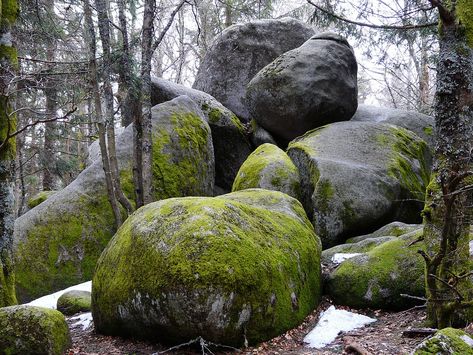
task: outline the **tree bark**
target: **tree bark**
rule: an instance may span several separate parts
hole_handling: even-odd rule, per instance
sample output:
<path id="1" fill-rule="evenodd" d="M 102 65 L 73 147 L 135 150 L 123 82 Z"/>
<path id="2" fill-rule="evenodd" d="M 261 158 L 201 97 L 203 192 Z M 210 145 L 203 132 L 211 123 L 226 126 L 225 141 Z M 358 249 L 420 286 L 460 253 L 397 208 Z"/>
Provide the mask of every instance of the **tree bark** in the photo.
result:
<path id="1" fill-rule="evenodd" d="M 12 43 L 11 27 L 16 20 L 19 10 L 17 0 L 0 0 L 1 9 L 0 22 L 0 307 L 16 304 L 15 285 L 13 262 L 13 239 L 15 214 L 14 207 L 14 191 L 16 143 L 14 138 L 9 138 L 9 134 L 16 130 L 16 117 L 12 112 L 10 92 L 11 91 L 10 82 L 18 65 L 17 52 Z"/>
<path id="2" fill-rule="evenodd" d="M 431 0 L 432 5 L 439 7 L 441 21 L 439 58 L 437 69 L 437 82 L 435 111 L 436 137 L 433 177 L 427 193 L 426 206 L 424 210 L 425 220 L 424 235 L 428 253 L 423 255 L 426 261 L 426 280 L 428 300 L 428 316 L 433 325 L 442 328 L 468 322 L 473 320 L 473 278 L 470 274 L 471 266 L 469 259 L 469 237 L 473 202 L 472 185 L 473 157 L 472 153 L 473 145 L 473 44 L 467 40 L 473 38 L 473 26 L 466 27 L 462 24 L 471 19 L 462 18 L 460 6 L 469 7 L 470 13 L 473 9 L 473 4 L 466 0 L 457 2 L 453 8 L 446 8 L 437 1 Z"/>

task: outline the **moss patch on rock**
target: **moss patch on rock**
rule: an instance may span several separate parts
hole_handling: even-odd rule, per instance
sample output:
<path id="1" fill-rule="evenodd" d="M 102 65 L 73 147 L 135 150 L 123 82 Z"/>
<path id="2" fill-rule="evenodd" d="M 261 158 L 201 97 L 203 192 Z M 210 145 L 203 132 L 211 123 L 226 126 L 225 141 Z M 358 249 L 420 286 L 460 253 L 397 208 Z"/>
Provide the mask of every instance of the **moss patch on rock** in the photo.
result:
<path id="1" fill-rule="evenodd" d="M 233 192 L 250 188 L 259 188 L 283 192 L 295 198 L 300 199 L 300 181 L 298 169 L 296 167 L 284 151 L 272 144 L 267 143 L 258 147 L 248 158 L 243 164 L 238 172 L 232 188 Z"/>
<path id="2" fill-rule="evenodd" d="M 66 315 L 73 315 L 82 312 L 89 312 L 91 309 L 91 293 L 87 291 L 72 290 L 65 293 L 61 295 L 57 301 L 57 310 Z"/>
<path id="3" fill-rule="evenodd" d="M 25 306 L 12 306 L 10 307 L 0 308 L 0 347 L 2 354 L 43 354 L 60 355 L 71 346 L 71 340 L 67 324 L 63 315 L 59 311 L 39 307 Z"/>
<path id="4" fill-rule="evenodd" d="M 212 341 L 229 345 L 242 345 L 246 340 L 251 344 L 273 337 L 299 324 L 318 303 L 320 295 L 320 242 L 298 201 L 280 192 L 253 189 L 212 198 L 191 197 L 163 200 L 143 207 L 124 223 L 101 256 L 93 279 L 92 310 L 96 328 L 100 333 L 139 337 L 171 343 L 178 343 L 192 339 L 200 335 Z"/>
<path id="5" fill-rule="evenodd" d="M 448 354 L 469 355 L 473 354 L 473 339 L 471 335 L 459 329 L 450 328 L 446 328 L 439 331 L 416 347 L 416 348 L 412 355 L 427 355 Z"/>
<path id="6" fill-rule="evenodd" d="M 46 200 L 55 193 L 57 192 L 55 191 L 42 191 L 40 192 L 28 200 L 27 205 L 30 209 L 35 207 L 40 204 Z"/>
<path id="7" fill-rule="evenodd" d="M 419 231 L 408 234 L 382 244 L 361 255 L 349 259 L 341 263 L 339 267 L 331 274 L 327 282 L 326 291 L 337 304 L 363 308 L 386 309 L 404 309 L 413 305 L 413 299 L 401 297 L 401 293 L 421 297 L 425 296 L 424 273 L 424 263 L 417 251 L 424 246 L 420 243 L 409 244 L 419 239 L 423 232 Z"/>

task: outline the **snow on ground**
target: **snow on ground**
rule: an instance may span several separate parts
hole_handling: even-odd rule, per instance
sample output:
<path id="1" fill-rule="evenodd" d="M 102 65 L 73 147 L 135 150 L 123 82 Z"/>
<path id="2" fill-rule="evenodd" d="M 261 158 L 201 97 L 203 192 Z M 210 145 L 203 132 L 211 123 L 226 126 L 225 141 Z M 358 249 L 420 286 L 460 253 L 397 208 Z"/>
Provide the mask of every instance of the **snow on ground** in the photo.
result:
<path id="1" fill-rule="evenodd" d="M 86 313 L 81 314 L 78 316 L 70 318 L 71 321 L 74 321 L 74 323 L 72 323 L 72 327 L 78 326 L 82 326 L 83 331 L 84 330 L 88 329 L 91 325 L 93 321 L 92 315 L 90 311 Z"/>
<path id="2" fill-rule="evenodd" d="M 331 260 L 333 263 L 338 264 L 339 264 L 348 259 L 352 258 L 356 256 L 361 255 L 361 253 L 336 253 L 332 256 Z"/>
<path id="3" fill-rule="evenodd" d="M 92 281 L 88 281 L 83 283 L 73 286 L 49 295 L 44 296 L 28 303 L 26 305 L 42 307 L 56 309 L 57 303 L 58 298 L 64 293 L 72 290 L 87 291 L 91 292 Z"/>
<path id="4" fill-rule="evenodd" d="M 305 337 L 303 341 L 309 345 L 306 346 L 313 348 L 321 348 L 331 343 L 341 331 L 346 332 L 354 329 L 359 328 L 376 321 L 376 319 L 343 310 L 337 310 L 334 306 L 330 306 L 328 309 L 321 313 L 320 318 L 317 324 Z"/>

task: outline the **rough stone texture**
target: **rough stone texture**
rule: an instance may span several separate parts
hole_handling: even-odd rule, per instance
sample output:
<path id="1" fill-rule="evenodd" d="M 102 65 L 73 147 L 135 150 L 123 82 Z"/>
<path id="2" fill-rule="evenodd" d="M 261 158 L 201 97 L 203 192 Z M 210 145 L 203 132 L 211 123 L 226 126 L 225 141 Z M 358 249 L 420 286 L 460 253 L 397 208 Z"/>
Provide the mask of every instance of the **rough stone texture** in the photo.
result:
<path id="1" fill-rule="evenodd" d="M 59 311 L 39 307 L 25 306 L 12 306 L 10 307 L 0 308 L 0 353 L 5 354 L 12 355 L 16 354 L 21 355 L 25 354 L 38 355 L 61 355 L 71 346 L 71 340 L 67 324 L 63 315 Z"/>
<path id="2" fill-rule="evenodd" d="M 439 354 L 446 355 L 473 355 L 473 339 L 471 335 L 459 329 L 449 328 L 445 328 L 438 331 L 431 337 L 419 344 L 414 351 L 412 355 L 435 355 Z"/>
<path id="3" fill-rule="evenodd" d="M 254 147 L 257 147 L 263 144 L 268 143 L 275 145 L 277 145 L 276 141 L 268 131 L 261 127 L 257 124 L 256 120 L 252 120 L 251 123 L 251 129 L 250 140 Z"/>
<path id="4" fill-rule="evenodd" d="M 320 295 L 320 243 L 299 201 L 279 192 L 256 189 L 251 189 L 212 198 L 191 197 L 164 200 L 144 206 L 126 221 L 111 241 L 99 260 L 92 284 L 92 310 L 96 330 L 101 333 L 136 337 L 170 343 L 180 343 L 202 336 L 207 340 L 226 345 L 241 346 L 246 340 L 251 344 L 271 338 L 298 325 L 318 303 Z"/>
<path id="5" fill-rule="evenodd" d="M 424 261 L 418 254 L 418 250 L 423 247 L 422 243 L 409 244 L 419 239 L 423 232 L 419 231 L 418 233 L 411 233 L 383 243 L 367 252 L 344 261 L 330 275 L 326 283 L 324 290 L 336 304 L 345 305 L 352 307 L 379 309 L 405 309 L 417 304 L 415 300 L 399 296 L 403 294 L 421 297 L 425 297 Z"/>
<path id="6" fill-rule="evenodd" d="M 372 231 L 394 220 L 410 223 L 420 223 L 420 212 L 423 207 L 425 189 L 429 182 L 431 162 L 431 154 L 425 142 L 411 132 L 399 127 L 387 124 L 366 122 L 342 122 L 332 124 L 310 132 L 289 144 L 288 154 L 298 168 L 301 176 L 302 202 L 325 248 L 342 243 L 349 237 Z"/>
<path id="7" fill-rule="evenodd" d="M 356 243 L 366 239 L 382 237 L 390 236 L 397 237 L 401 235 L 415 231 L 419 229 L 423 229 L 423 224 L 408 224 L 401 222 L 397 222 L 392 222 L 369 234 L 359 236 L 348 239 L 346 243 Z"/>
<path id="8" fill-rule="evenodd" d="M 314 34 L 313 29 L 300 21 L 290 18 L 282 18 L 271 20 L 258 20 L 243 24 L 236 24 L 224 30 L 221 35 L 217 36 L 204 58 L 199 69 L 193 88 L 209 93 L 225 106 L 231 110 L 245 122 L 251 121 L 244 99 L 247 85 L 257 72 L 281 54 L 300 46 Z"/>
<path id="9" fill-rule="evenodd" d="M 237 191 L 252 188 L 259 188 L 283 192 L 297 199 L 300 199 L 300 179 L 298 170 L 284 151 L 272 144 L 267 143 L 258 147 L 248 158 L 241 167 L 233 184 L 232 191 Z"/>
<path id="10" fill-rule="evenodd" d="M 73 315 L 82 312 L 89 312 L 91 309 L 91 292 L 86 291 L 72 290 L 65 293 L 61 295 L 57 301 L 57 310 L 66 315 Z"/>
<path id="11" fill-rule="evenodd" d="M 86 161 L 86 165 L 87 167 L 91 165 L 96 161 L 101 159 L 101 155 L 99 141 L 97 138 L 93 143 L 89 145 L 88 149 L 88 153 Z M 124 132 L 125 128 L 123 127 L 118 127 L 120 128 L 115 128 L 115 138 L 116 144 L 119 144 L 119 136 Z"/>
<path id="12" fill-rule="evenodd" d="M 198 104 L 207 120 L 211 130 L 215 157 L 215 184 L 228 192 L 230 190 L 239 168 L 251 152 L 252 148 L 248 138 L 244 127 L 235 114 L 225 107 L 210 95 L 198 90 L 193 89 L 158 78 L 153 78 L 151 98 L 153 105 L 159 104 L 173 99 L 181 95 L 186 95 Z"/>
<path id="13" fill-rule="evenodd" d="M 360 104 L 357 110 L 351 120 L 354 121 L 359 121 L 380 122 L 392 124 L 405 128 L 417 134 L 421 138 L 426 141 L 431 148 L 434 149 L 434 130 L 435 122 L 433 117 L 414 111 L 412 111 L 397 109 Z"/>
<path id="14" fill-rule="evenodd" d="M 114 218 L 108 201 L 102 165 L 100 159 L 83 171 L 69 186 L 53 195 L 40 205 L 16 219 L 14 240 L 16 287 L 19 301 L 24 302 L 91 279 L 98 258 L 114 233 Z M 154 195 L 156 199 L 190 195 L 212 195 L 214 178 L 213 155 L 210 130 L 199 108 L 188 97 L 181 97 L 153 108 L 153 155 Z M 118 139 L 117 153 L 123 189 L 131 200 L 134 192 L 132 181 L 132 129 L 130 125 Z"/>
<path id="15" fill-rule="evenodd" d="M 246 100 L 251 117 L 255 119 L 259 125 L 271 133 L 277 139 L 287 142 L 303 134 L 311 129 L 333 122 L 348 120 L 352 117 L 357 108 L 357 64 L 352 48 L 344 38 L 331 33 L 325 33 L 314 36 L 300 47 L 284 53 L 258 72 L 247 86 Z"/>

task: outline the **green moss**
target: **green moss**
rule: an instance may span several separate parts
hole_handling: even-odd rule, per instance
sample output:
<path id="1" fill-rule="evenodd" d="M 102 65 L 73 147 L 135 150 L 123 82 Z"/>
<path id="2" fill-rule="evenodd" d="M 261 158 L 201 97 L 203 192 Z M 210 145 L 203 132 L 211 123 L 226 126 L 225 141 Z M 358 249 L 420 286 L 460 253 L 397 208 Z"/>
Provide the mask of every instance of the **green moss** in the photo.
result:
<path id="1" fill-rule="evenodd" d="M 1 16 L 2 26 L 8 25 L 12 25 L 16 20 L 17 17 L 19 13 L 19 7 L 18 0 L 2 0 L 0 3 Z"/>
<path id="2" fill-rule="evenodd" d="M 465 31 L 466 39 L 467 37 L 467 42 L 470 48 L 473 48 L 473 2 L 470 0 L 458 0 L 456 4 L 456 11 L 459 21 L 463 27 Z"/>
<path id="3" fill-rule="evenodd" d="M 334 195 L 335 191 L 329 180 L 325 179 L 321 180 L 319 180 L 316 186 L 317 199 L 318 203 L 319 206 L 322 211 L 327 211 L 329 207 L 329 203 L 331 199 Z"/>
<path id="4" fill-rule="evenodd" d="M 171 199 L 148 205 L 139 210 L 122 226 L 101 257 L 93 281 L 93 313 L 97 329 L 107 334 L 123 334 L 179 342 L 204 334 L 207 339 L 241 346 L 245 335 L 249 342 L 253 343 L 269 338 L 295 326 L 316 306 L 320 296 L 320 244 L 299 203 L 283 194 L 261 190 L 246 190 L 216 198 L 187 198 Z M 131 325 L 119 315 L 118 308 L 136 320 L 140 311 L 150 315 L 157 309 L 161 310 L 159 318 L 152 318 L 158 325 L 141 327 L 139 321 Z M 209 327 L 207 322 L 213 322 L 208 314 L 214 301 L 227 306 L 219 312 L 227 314 L 221 328 Z M 252 315 L 243 327 L 239 320 L 245 308 Z M 289 204 L 291 213 L 278 211 L 281 206 Z M 263 208 L 272 205 L 274 209 Z M 212 315 L 218 318 L 220 313 Z"/>
<path id="5" fill-rule="evenodd" d="M 432 136 L 433 134 L 433 127 L 431 126 L 427 126 L 423 128 L 424 133 L 429 136 Z"/>
<path id="6" fill-rule="evenodd" d="M 85 196 L 74 202 L 65 213 L 44 216 L 44 222 L 39 221 L 28 230 L 24 240 L 17 246 L 15 269 L 17 294 L 20 301 L 24 302 L 66 287 L 91 279 L 94 271 L 96 261 L 114 233 L 114 218 L 107 197 L 103 195 L 93 197 Z"/>
<path id="7" fill-rule="evenodd" d="M 336 303 L 361 308 L 403 309 L 412 305 L 412 300 L 400 297 L 401 292 L 416 296 L 424 296 L 424 264 L 417 251 L 422 245 L 417 243 L 409 247 L 409 243 L 419 238 L 421 231 L 405 238 L 401 237 L 384 243 L 374 248 L 365 254 L 345 261 L 333 272 L 328 283 L 328 292 Z"/>
<path id="8" fill-rule="evenodd" d="M 192 113 L 184 112 L 175 112 L 170 119 L 171 128 L 161 127 L 155 130 L 153 137 L 153 161 L 152 165 L 155 199 L 192 195 L 205 195 L 209 193 L 203 186 L 202 180 L 214 178 L 208 175 L 209 171 L 208 166 L 213 159 L 208 149 L 208 142 L 210 135 L 210 131 L 200 117 Z"/>
<path id="9" fill-rule="evenodd" d="M 35 207 L 45 201 L 57 191 L 41 191 L 30 199 L 28 200 L 27 205 L 30 209 Z"/>
<path id="10" fill-rule="evenodd" d="M 261 188 L 271 190 L 284 192 L 295 198 L 299 198 L 300 186 L 298 170 L 286 153 L 273 144 L 265 143 L 257 148 L 247 159 L 240 168 L 233 184 L 232 191 L 238 191 L 251 188 Z"/>
<path id="11" fill-rule="evenodd" d="M 82 312 L 89 312 L 91 309 L 91 293 L 87 291 L 70 291 L 61 295 L 57 301 L 57 310 L 66 315 L 73 315 Z"/>
<path id="12" fill-rule="evenodd" d="M 435 333 L 435 335 L 420 344 L 415 350 L 414 355 L 430 355 L 441 354 L 464 355 L 473 354 L 473 348 L 463 339 L 470 339 L 470 343 L 473 340 L 469 334 L 459 329 L 449 328 L 445 328 Z"/>
<path id="13" fill-rule="evenodd" d="M 63 315 L 59 312 L 55 310 L 37 307 L 25 306 L 14 306 L 0 309 L 0 348 L 3 354 L 43 354 L 60 355 L 71 346 L 71 340 L 67 324 Z"/>

